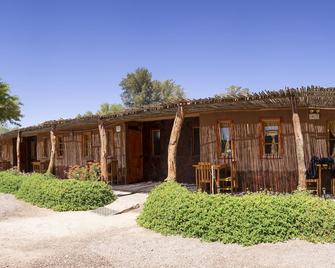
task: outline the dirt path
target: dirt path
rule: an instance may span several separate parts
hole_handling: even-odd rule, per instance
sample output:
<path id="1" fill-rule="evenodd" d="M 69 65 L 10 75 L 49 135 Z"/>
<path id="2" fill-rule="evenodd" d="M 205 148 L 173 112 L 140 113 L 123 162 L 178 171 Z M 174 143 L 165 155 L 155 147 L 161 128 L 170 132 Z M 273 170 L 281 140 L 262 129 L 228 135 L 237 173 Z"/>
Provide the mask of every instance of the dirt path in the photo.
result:
<path id="1" fill-rule="evenodd" d="M 66 212 L 60 213 L 38 208 L 17 200 L 13 196 L 0 194 L 0 267 L 141 267 L 335 267 L 335 244 L 325 245 L 313 244 L 302 241 L 291 241 L 287 243 L 269 244 L 263 244 L 251 247 L 243 247 L 236 245 L 226 245 L 218 243 L 205 243 L 195 239 L 186 239 L 176 236 L 166 237 L 137 226 L 135 220 L 140 210 L 135 210 L 119 215 L 112 215 L 94 212 Z"/>

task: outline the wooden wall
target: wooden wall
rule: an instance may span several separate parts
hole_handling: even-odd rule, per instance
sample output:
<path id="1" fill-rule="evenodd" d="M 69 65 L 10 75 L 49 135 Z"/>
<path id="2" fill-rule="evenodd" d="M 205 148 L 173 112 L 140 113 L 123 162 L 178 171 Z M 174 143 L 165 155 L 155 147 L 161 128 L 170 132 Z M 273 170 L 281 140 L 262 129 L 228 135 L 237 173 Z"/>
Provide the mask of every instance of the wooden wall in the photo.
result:
<path id="1" fill-rule="evenodd" d="M 64 152 L 63 156 L 58 156 L 56 152 L 55 165 L 56 175 L 64 179 L 69 166 L 79 165 L 84 166 L 89 161 L 100 162 L 100 139 L 98 129 L 93 130 L 85 131 L 55 131 L 56 136 L 63 136 L 64 142 Z M 115 132 L 115 125 L 109 125 L 106 129 L 108 133 L 109 142 L 108 143 L 108 157 L 118 160 L 118 180 L 124 181 L 126 176 L 126 161 L 124 143 L 125 145 L 125 124 L 118 124 L 121 128 L 120 132 Z M 44 133 L 37 136 L 37 159 L 43 161 L 48 161 L 50 157 L 51 146 L 49 133 Z M 88 153 L 89 151 L 89 156 L 84 156 L 83 153 L 82 139 L 83 135 L 87 135 L 89 138 L 88 147 L 89 145 Z M 45 137 L 47 140 L 47 157 L 43 156 L 43 145 Z"/>
<path id="2" fill-rule="evenodd" d="M 149 180 L 158 181 L 164 180 L 167 176 L 167 163 L 168 147 L 171 131 L 173 124 L 173 120 L 164 120 L 160 121 L 148 122 L 143 123 L 143 136 L 144 178 Z M 199 127 L 199 118 L 185 118 L 182 129 L 177 151 L 177 181 L 185 183 L 195 183 L 193 164 L 199 163 L 200 155 L 192 155 L 193 137 L 193 127 Z M 151 130 L 154 130 L 159 128 L 161 137 L 161 152 L 159 156 L 154 156 L 152 152 L 152 147 Z"/>
<path id="3" fill-rule="evenodd" d="M 292 121 L 292 114 L 290 110 L 275 111 L 241 112 L 220 112 L 204 114 L 200 115 L 201 151 L 201 161 L 206 161 L 216 163 L 224 163 L 231 160 L 218 157 L 217 137 L 218 125 L 218 121 L 223 120 L 232 120 L 234 131 L 235 155 L 237 166 L 238 181 L 240 190 L 246 191 L 247 189 L 254 191 L 266 188 L 281 192 L 290 192 L 296 190 L 297 184 L 297 166 L 294 135 Z M 314 155 L 323 157 L 328 156 L 327 133 L 327 120 L 335 120 L 335 111 L 321 111 L 320 120 L 312 121 L 308 119 L 308 109 L 299 111 L 304 139 L 305 155 L 306 167 L 308 167 L 311 157 Z M 283 153 L 281 157 L 277 158 L 265 158 L 261 157 L 260 142 L 261 129 L 260 124 L 260 120 L 268 118 L 280 118 L 282 131 Z"/>

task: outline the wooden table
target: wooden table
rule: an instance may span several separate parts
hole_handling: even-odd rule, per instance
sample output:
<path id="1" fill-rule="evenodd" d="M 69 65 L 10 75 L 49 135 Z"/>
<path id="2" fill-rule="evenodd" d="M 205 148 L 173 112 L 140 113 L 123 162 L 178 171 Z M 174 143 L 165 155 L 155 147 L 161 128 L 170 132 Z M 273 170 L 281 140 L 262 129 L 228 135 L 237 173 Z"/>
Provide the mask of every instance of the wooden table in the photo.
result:
<path id="1" fill-rule="evenodd" d="M 200 164 L 192 165 L 196 170 L 196 175 L 195 173 L 196 179 L 196 184 L 198 189 L 199 181 L 200 180 L 198 177 L 197 170 L 201 168 L 202 165 L 210 165 L 211 170 L 210 172 L 211 176 L 210 180 L 210 193 L 215 193 L 214 186 L 215 183 L 217 190 L 218 194 L 219 192 L 220 175 L 220 171 L 230 166 L 227 164 L 214 164 L 202 162 L 199 162 L 199 163 Z"/>

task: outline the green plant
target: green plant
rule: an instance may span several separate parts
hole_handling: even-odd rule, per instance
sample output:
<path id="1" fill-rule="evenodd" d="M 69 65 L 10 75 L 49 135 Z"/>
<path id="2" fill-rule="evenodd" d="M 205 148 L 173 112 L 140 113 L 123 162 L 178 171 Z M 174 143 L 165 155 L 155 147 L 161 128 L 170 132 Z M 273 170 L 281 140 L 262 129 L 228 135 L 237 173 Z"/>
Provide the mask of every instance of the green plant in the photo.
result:
<path id="1" fill-rule="evenodd" d="M 21 185 L 23 180 L 23 176 L 18 176 L 16 172 L 14 171 L 3 171 L 5 172 L 0 172 L 0 192 L 7 193 L 12 193 L 12 194 L 16 193 L 19 189 Z"/>
<path id="2" fill-rule="evenodd" d="M 24 180 L 17 194 L 17 197 L 38 206 L 50 208 L 60 211 L 77 210 L 88 210 L 103 206 L 115 200 L 115 196 L 112 191 L 110 186 L 102 182 L 91 181 L 67 180 L 61 180 L 41 174 L 32 174 L 29 179 Z"/>
<path id="3" fill-rule="evenodd" d="M 110 186 L 102 182 L 95 181 L 65 180 L 60 180 L 50 174 L 43 174 L 35 173 L 27 175 L 19 174 L 12 172 L 0 172 L 0 192 L 13 193 L 19 198 L 38 206 L 49 208 L 60 211 L 88 210 L 103 206 L 110 203 L 116 199 Z"/>
<path id="4" fill-rule="evenodd" d="M 100 180 L 101 170 L 100 165 L 97 163 L 91 163 L 88 167 L 78 166 L 80 165 L 75 165 L 70 167 L 67 173 L 67 177 L 70 179 L 83 180 L 91 180 L 96 181 Z"/>
<path id="5" fill-rule="evenodd" d="M 192 193 L 185 188 L 174 182 L 164 182 L 151 192 L 137 221 L 141 226 L 166 234 L 177 234 L 189 237 L 197 237 L 207 241 L 220 241 L 224 243 L 237 243 L 245 245 L 250 245 L 267 242 L 285 241 L 291 239 L 302 239 L 313 242 L 335 242 L 335 203 L 331 200 L 325 200 L 305 192 L 298 192 L 291 194 L 272 195 L 264 193 L 253 193 L 242 196 L 232 196 L 227 194 L 217 195 L 211 195 L 199 192 Z"/>

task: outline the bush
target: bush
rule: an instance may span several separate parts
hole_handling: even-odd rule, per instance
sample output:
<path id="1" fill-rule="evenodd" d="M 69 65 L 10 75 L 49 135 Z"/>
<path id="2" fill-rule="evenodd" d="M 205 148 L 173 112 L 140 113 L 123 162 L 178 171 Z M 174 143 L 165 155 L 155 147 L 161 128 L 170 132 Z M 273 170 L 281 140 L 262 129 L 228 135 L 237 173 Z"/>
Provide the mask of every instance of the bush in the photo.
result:
<path id="1" fill-rule="evenodd" d="M 313 242 L 335 242 L 335 203 L 331 200 L 325 200 L 305 192 L 298 192 L 291 194 L 272 195 L 264 193 L 254 193 L 242 196 L 234 196 L 226 194 L 218 195 L 210 195 L 198 192 L 192 193 L 185 188 L 174 182 L 164 182 L 151 192 L 137 221 L 141 226 L 166 234 L 177 234 L 189 237 L 197 237 L 207 241 L 220 241 L 224 243 L 237 243 L 245 245 L 251 245 L 266 242 L 277 242 L 292 239 L 301 239 Z"/>
<path id="2" fill-rule="evenodd" d="M 17 176 L 17 174 L 15 172 L 11 171 L 3 171 L 5 172 L 0 172 L 0 192 L 7 193 L 15 194 L 19 189 L 21 185 L 23 180 L 23 176 Z"/>
<path id="3" fill-rule="evenodd" d="M 96 163 L 91 163 L 88 167 L 84 166 L 75 165 L 69 168 L 69 171 L 67 172 L 67 176 L 69 179 L 84 180 L 91 180 L 96 181 L 100 180 L 101 171 L 100 164 Z"/>
<path id="4" fill-rule="evenodd" d="M 115 197 L 110 186 L 102 182 L 92 181 L 64 180 L 60 180 L 49 174 L 42 174 L 34 173 L 30 175 L 15 175 L 14 173 L 0 172 L 0 192 L 5 192 L 14 193 L 19 198 L 38 206 L 49 208 L 59 211 L 65 211 L 88 210 L 103 206 L 115 200 Z"/>

